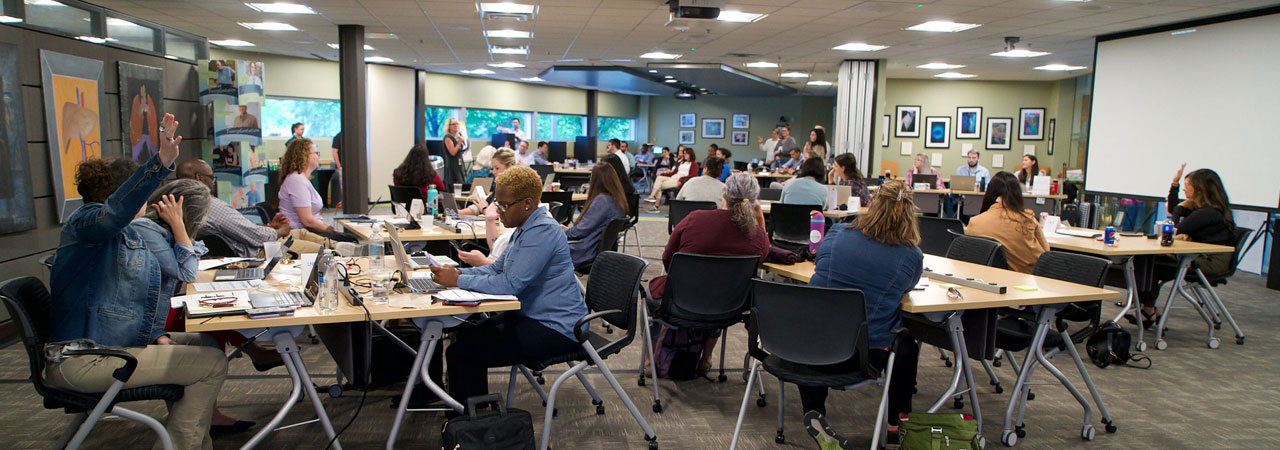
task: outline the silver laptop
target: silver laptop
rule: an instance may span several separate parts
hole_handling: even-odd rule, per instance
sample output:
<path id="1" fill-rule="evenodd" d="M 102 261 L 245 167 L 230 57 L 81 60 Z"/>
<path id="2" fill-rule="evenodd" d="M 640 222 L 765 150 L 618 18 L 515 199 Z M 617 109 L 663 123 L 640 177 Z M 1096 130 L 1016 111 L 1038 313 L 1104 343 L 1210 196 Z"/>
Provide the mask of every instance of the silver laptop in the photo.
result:
<path id="1" fill-rule="evenodd" d="M 554 173 L 550 173 L 546 175 L 546 176 L 543 182 L 543 191 L 549 191 L 553 182 L 555 175 Z"/>
<path id="2" fill-rule="evenodd" d="M 471 189 L 475 189 L 477 187 L 483 188 L 483 192 L 487 194 L 492 192 L 493 180 L 495 180 L 491 177 L 480 177 L 478 178 L 474 178 L 471 185 Z"/>
<path id="3" fill-rule="evenodd" d="M 387 227 L 389 232 L 394 255 L 403 275 L 404 284 L 410 288 L 413 293 L 433 293 L 447 289 L 442 285 L 438 284 L 428 277 L 413 277 L 414 269 L 430 267 L 433 260 L 430 255 L 422 257 L 409 257 L 405 251 L 395 227 Z"/>
<path id="4" fill-rule="evenodd" d="M 950 179 L 950 188 L 954 190 L 965 191 L 982 191 L 981 187 L 977 185 L 977 177 L 973 176 L 953 175 Z"/>
<path id="5" fill-rule="evenodd" d="M 825 186 L 828 192 L 835 190 L 836 194 L 836 201 L 834 205 L 826 205 L 837 208 L 841 205 L 847 205 L 851 194 L 851 187 L 844 185 L 827 185 Z M 828 198 L 830 197 L 830 193 L 828 193 Z"/>
<path id="6" fill-rule="evenodd" d="M 265 268 L 227 269 L 220 269 L 215 272 L 213 281 L 217 282 L 230 281 L 236 281 L 259 280 L 266 278 L 272 270 L 279 262 L 282 257 L 276 256 L 269 261 Z"/>
<path id="7" fill-rule="evenodd" d="M 326 266 L 331 256 L 323 248 L 318 251 L 311 271 L 302 291 L 291 291 L 268 293 L 254 293 L 249 295 L 250 304 L 255 308 L 284 307 L 304 307 L 311 306 L 317 297 L 320 289 L 319 278 L 319 269 Z"/>

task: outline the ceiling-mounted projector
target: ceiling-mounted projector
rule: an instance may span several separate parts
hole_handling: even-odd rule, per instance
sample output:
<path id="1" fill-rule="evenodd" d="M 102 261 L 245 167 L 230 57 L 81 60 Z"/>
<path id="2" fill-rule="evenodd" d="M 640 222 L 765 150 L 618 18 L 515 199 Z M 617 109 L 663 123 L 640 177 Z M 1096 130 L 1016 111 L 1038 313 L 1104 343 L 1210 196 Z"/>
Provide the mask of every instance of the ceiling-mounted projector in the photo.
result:
<path id="1" fill-rule="evenodd" d="M 714 20 L 720 15 L 720 8 L 725 2 L 725 0 L 669 0 L 668 3 L 672 19 L 699 19 Z"/>
<path id="2" fill-rule="evenodd" d="M 696 91 L 688 88 L 683 88 L 673 95 L 676 99 L 685 100 L 692 100 L 696 99 Z"/>

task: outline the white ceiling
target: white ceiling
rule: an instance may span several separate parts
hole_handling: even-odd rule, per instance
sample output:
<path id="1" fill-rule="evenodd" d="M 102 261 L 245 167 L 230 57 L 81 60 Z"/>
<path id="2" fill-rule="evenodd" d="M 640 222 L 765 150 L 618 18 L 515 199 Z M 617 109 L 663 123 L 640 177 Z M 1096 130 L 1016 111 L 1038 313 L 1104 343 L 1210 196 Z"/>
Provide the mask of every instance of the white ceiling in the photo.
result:
<path id="1" fill-rule="evenodd" d="M 534 19 L 523 24 L 482 19 L 476 1 L 446 0 L 294 0 L 314 8 L 316 15 L 264 14 L 236 0 L 90 0 L 101 6 L 216 40 L 241 39 L 257 45 L 244 50 L 336 60 L 337 52 L 326 44 L 338 42 L 337 24 L 362 24 L 368 33 L 394 33 L 399 39 L 370 39 L 365 42 L 377 49 L 367 54 L 393 58 L 396 64 L 443 72 L 482 68 L 490 62 L 517 61 L 528 66 L 523 69 L 494 68 L 491 77 L 514 80 L 535 76 L 555 63 L 644 66 L 639 56 L 652 50 L 683 54 L 679 62 L 723 62 L 801 90 L 805 94 L 832 95 L 836 87 L 805 86 L 807 80 L 835 81 L 841 59 L 887 59 L 890 78 L 928 78 L 939 72 L 914 68 L 921 63 L 938 62 L 967 65 L 961 72 L 979 75 L 975 80 L 1051 80 L 1076 76 L 1088 70 L 1068 73 L 1035 71 L 1033 67 L 1053 63 L 1092 66 L 1093 36 L 1280 4 L 1280 0 L 1096 0 L 1084 3 L 1058 0 L 729 0 L 722 9 L 769 15 L 761 21 L 747 24 L 710 21 L 684 34 L 665 26 L 669 12 L 662 0 L 514 0 L 539 6 Z M 956 34 L 908 31 L 904 28 L 931 20 L 979 23 L 983 26 Z M 1054 54 L 1036 58 L 998 58 L 988 54 L 1003 50 L 1003 37 L 1018 36 L 1027 47 Z M 275 32 L 251 31 L 236 22 L 287 22 L 301 31 Z M 533 39 L 485 39 L 485 29 L 513 29 L 533 32 Z M 878 52 L 844 52 L 830 49 L 848 41 L 890 46 Z M 529 55 L 489 55 L 488 45 L 529 45 Z M 744 63 L 763 60 L 780 63 L 778 69 L 746 69 Z M 811 72 L 809 80 L 778 77 L 787 71 Z"/>

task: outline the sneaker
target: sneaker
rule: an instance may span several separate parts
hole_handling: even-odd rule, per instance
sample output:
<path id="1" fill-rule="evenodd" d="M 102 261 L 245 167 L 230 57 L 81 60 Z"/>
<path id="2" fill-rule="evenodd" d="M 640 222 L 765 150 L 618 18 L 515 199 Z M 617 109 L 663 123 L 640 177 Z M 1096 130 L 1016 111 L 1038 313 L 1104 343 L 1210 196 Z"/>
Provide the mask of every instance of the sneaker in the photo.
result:
<path id="1" fill-rule="evenodd" d="M 816 442 L 821 450 L 852 450 L 853 446 L 847 440 L 842 438 L 832 430 L 822 414 L 815 411 L 809 411 L 804 416 L 803 421 L 806 427 L 807 432 Z"/>
<path id="2" fill-rule="evenodd" d="M 661 209 L 657 206 L 653 206 L 647 210 L 648 213 L 655 214 L 659 214 L 661 213 Z"/>
<path id="3" fill-rule="evenodd" d="M 656 203 L 656 199 L 655 199 L 651 197 L 646 197 L 644 200 L 649 203 Z"/>

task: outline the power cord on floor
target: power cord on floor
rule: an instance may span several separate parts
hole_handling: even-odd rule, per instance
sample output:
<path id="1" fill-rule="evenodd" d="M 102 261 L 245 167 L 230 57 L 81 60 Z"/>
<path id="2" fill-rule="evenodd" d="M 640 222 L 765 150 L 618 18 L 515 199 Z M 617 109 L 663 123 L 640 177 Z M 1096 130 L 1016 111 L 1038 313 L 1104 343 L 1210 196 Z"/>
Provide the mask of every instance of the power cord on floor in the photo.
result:
<path id="1" fill-rule="evenodd" d="M 337 440 L 354 422 L 360 414 L 367 399 L 369 387 L 366 378 L 366 382 L 357 408 L 346 424 L 339 430 L 335 434 L 325 447 L 325 450 L 328 450 Z M 374 322 L 372 321 L 371 314 L 364 302 L 360 299 L 353 297 L 351 302 L 360 306 L 364 311 L 367 325 L 366 329 L 367 333 L 367 338 L 366 342 L 372 342 Z M 366 351 L 364 362 L 365 368 L 363 375 L 368 378 L 371 367 L 371 352 Z M 350 284 L 350 279 L 345 277 L 348 284 Z M 358 295 L 358 293 L 352 292 L 353 296 Z"/>

